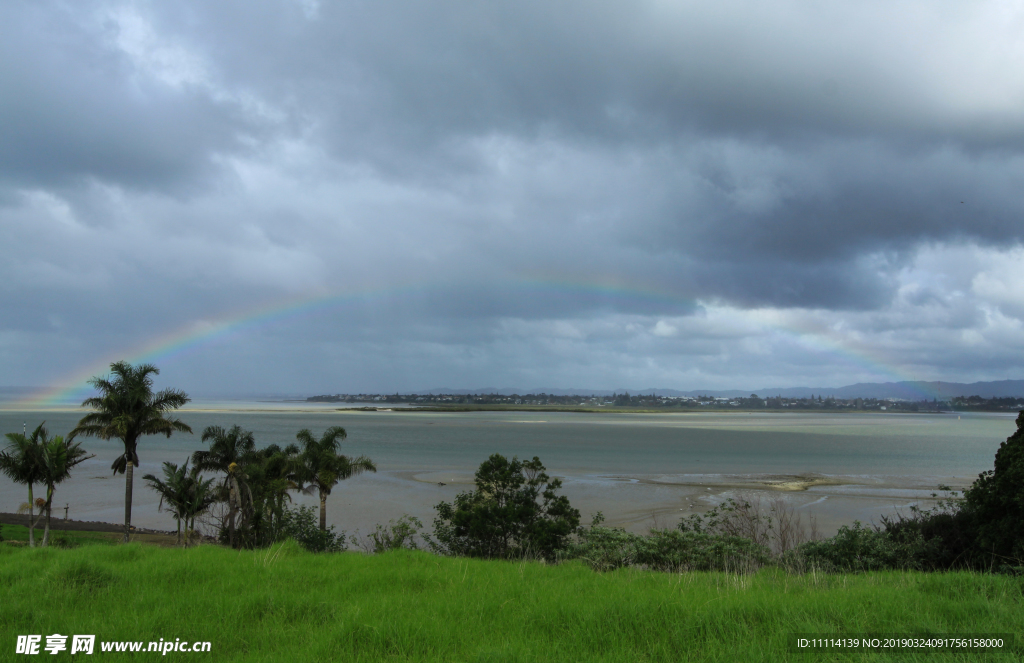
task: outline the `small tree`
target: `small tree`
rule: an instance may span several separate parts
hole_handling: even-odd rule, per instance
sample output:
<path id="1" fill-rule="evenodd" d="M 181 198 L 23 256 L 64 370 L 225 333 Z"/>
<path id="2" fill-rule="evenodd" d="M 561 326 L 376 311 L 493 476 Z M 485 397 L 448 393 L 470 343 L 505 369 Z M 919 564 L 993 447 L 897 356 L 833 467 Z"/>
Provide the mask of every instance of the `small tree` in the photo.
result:
<path id="1" fill-rule="evenodd" d="M 42 429 L 38 458 L 39 464 L 40 480 L 46 487 L 46 495 L 44 507 L 45 522 L 42 546 L 47 546 L 49 541 L 52 501 L 56 485 L 68 479 L 73 468 L 88 459 L 93 457 L 80 447 L 80 443 L 73 443 L 65 440 L 62 436 L 48 437 L 46 429 L 41 426 L 37 430 Z"/>
<path id="2" fill-rule="evenodd" d="M 178 541 L 182 540 L 182 524 L 184 524 L 184 541 L 187 548 L 196 518 L 206 512 L 216 499 L 211 487 L 214 479 L 204 480 L 199 474 L 199 468 L 195 467 L 189 469 L 187 460 L 181 466 L 168 462 L 163 463 L 164 480 L 162 480 L 151 474 L 144 475 L 143 479 L 161 496 L 158 509 L 162 509 L 165 502 L 168 506 L 177 523 Z"/>
<path id="3" fill-rule="evenodd" d="M 364 456 L 353 459 L 338 453 L 340 443 L 347 435 L 345 430 L 339 426 L 328 428 L 318 441 L 307 428 L 298 431 L 297 438 L 301 446 L 298 477 L 301 483 L 308 484 L 302 491 L 308 494 L 317 493 L 320 500 L 319 526 L 321 531 L 326 531 L 326 501 L 333 487 L 342 480 L 365 471 L 376 472 L 376 467 L 370 459 Z"/>
<path id="4" fill-rule="evenodd" d="M 434 535 L 438 541 L 429 543 L 435 551 L 446 554 L 508 559 L 535 555 L 553 560 L 556 551 L 564 546 L 566 538 L 579 526 L 580 512 L 571 507 L 567 497 L 555 495 L 561 484 L 560 480 L 549 478 L 538 456 L 529 461 L 520 461 L 515 456 L 511 461 L 499 454 L 494 454 L 480 466 L 475 476 L 477 490 L 460 493 L 452 504 L 442 502 L 436 506 L 438 516 L 434 521 Z"/>
<path id="5" fill-rule="evenodd" d="M 40 424 L 29 437 L 21 433 L 10 433 L 6 434 L 9 444 L 5 450 L 0 453 L 0 471 L 17 483 L 26 484 L 28 489 L 29 535 L 29 547 L 35 547 L 34 530 L 37 521 L 34 510 L 33 485 L 42 482 L 40 470 L 40 438 L 46 436 L 44 424 Z"/>

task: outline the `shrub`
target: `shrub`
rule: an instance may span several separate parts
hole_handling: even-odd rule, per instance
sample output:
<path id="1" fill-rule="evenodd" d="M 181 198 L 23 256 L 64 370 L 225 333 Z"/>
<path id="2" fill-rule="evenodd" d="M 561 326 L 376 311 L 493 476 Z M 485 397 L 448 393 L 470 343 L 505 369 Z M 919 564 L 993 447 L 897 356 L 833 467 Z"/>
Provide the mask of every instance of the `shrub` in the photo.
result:
<path id="1" fill-rule="evenodd" d="M 897 541 L 908 542 L 915 539 L 919 542 L 915 549 L 915 568 L 926 570 L 942 570 L 961 569 L 980 566 L 976 548 L 977 530 L 976 522 L 956 492 L 943 485 L 938 489 L 947 493 L 932 510 L 912 507 L 910 516 L 899 514 L 895 517 L 882 516 L 883 529 L 887 536 Z M 936 492 L 931 497 L 939 497 Z"/>
<path id="2" fill-rule="evenodd" d="M 396 520 L 390 520 L 387 526 L 378 524 L 375 531 L 368 536 L 368 543 L 365 547 L 369 552 L 380 553 L 404 548 L 414 550 L 418 549 L 416 538 L 423 526 L 421 521 L 413 516 L 405 515 Z"/>
<path id="3" fill-rule="evenodd" d="M 436 506 L 438 516 L 434 521 L 434 535 L 438 540 L 427 539 L 432 551 L 443 554 L 505 559 L 532 556 L 554 559 L 556 552 L 579 525 L 579 511 L 571 507 L 567 497 L 555 495 L 562 483 L 547 476 L 544 467 L 536 456 L 530 461 L 519 461 L 515 456 L 511 461 L 499 454 L 494 454 L 480 466 L 475 476 L 477 490 L 460 493 L 452 504 L 442 502 Z"/>
<path id="4" fill-rule="evenodd" d="M 763 502 L 760 496 L 741 495 L 738 499 L 729 498 L 722 504 L 711 509 L 703 514 L 693 514 L 681 520 L 677 527 L 684 532 L 704 533 L 746 539 L 759 546 L 770 549 L 777 555 L 781 555 L 805 542 L 809 538 L 800 515 L 779 496 Z M 816 523 L 812 515 L 810 519 L 811 539 L 817 538 Z"/>
<path id="5" fill-rule="evenodd" d="M 589 528 L 579 528 L 575 542 L 569 543 L 559 555 L 559 559 L 580 559 L 596 570 L 602 571 L 625 567 L 639 567 L 662 571 L 711 571 L 743 571 L 754 570 L 768 563 L 772 555 L 767 548 L 750 540 L 734 536 L 715 535 L 703 532 L 662 529 L 654 529 L 647 535 L 633 534 L 621 529 L 600 526 L 602 518 L 599 513 Z"/>
<path id="6" fill-rule="evenodd" d="M 333 525 L 324 530 L 319 530 L 318 513 L 313 507 L 301 506 L 296 509 L 285 509 L 282 518 L 282 528 L 283 536 L 294 540 L 307 550 L 314 553 L 327 552 L 341 552 L 347 548 L 345 532 L 336 533 Z"/>
<path id="7" fill-rule="evenodd" d="M 897 535 L 880 528 L 866 527 L 856 520 L 852 527 L 842 526 L 834 537 L 820 541 L 814 541 L 803 544 L 799 549 L 783 558 L 786 565 L 793 566 L 805 565 L 813 569 L 833 572 L 882 570 L 887 569 L 920 569 L 923 565 L 922 559 L 925 555 L 926 543 L 918 530 L 906 529 Z"/>

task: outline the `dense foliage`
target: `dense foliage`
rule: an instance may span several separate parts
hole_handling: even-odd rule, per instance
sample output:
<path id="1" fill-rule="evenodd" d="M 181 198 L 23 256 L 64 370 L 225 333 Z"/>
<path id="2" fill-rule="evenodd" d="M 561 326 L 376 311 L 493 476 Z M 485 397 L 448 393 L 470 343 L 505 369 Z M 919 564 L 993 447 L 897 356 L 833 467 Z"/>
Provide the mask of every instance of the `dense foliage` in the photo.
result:
<path id="1" fill-rule="evenodd" d="M 654 529 L 647 535 L 632 534 L 621 529 L 600 526 L 601 517 L 599 513 L 591 526 L 579 530 L 575 541 L 570 542 L 558 557 L 562 559 L 579 559 L 595 570 L 604 571 L 625 567 L 638 567 L 661 571 L 723 571 L 742 572 L 754 570 L 769 563 L 771 558 L 769 550 L 749 539 L 676 529 Z"/>
<path id="2" fill-rule="evenodd" d="M 993 470 L 983 472 L 965 496 L 965 508 L 977 526 L 977 545 L 982 555 L 991 556 L 993 563 L 1023 565 L 1024 555 L 1024 410 L 1016 419 L 1017 429 L 997 450 Z"/>
<path id="3" fill-rule="evenodd" d="M 326 525 L 326 498 L 337 483 L 363 471 L 376 471 L 372 461 L 365 457 L 351 458 L 338 453 L 339 444 L 347 435 L 342 427 L 331 427 L 318 439 L 307 429 L 300 430 L 296 436 L 298 443 L 282 448 L 273 444 L 257 450 L 253 434 L 236 426 L 226 430 L 218 426 L 210 426 L 203 432 L 203 441 L 209 443 L 209 449 L 195 452 L 192 460 L 198 468 L 224 473 L 216 492 L 218 501 L 228 509 L 215 525 L 219 529 L 221 541 L 237 548 L 257 548 L 269 546 L 288 537 L 295 538 L 304 547 L 315 552 L 341 551 L 346 547 L 345 535 Z M 293 511 L 287 508 L 294 490 L 320 494 L 319 523 L 312 519 L 313 510 L 306 506 Z"/>
<path id="4" fill-rule="evenodd" d="M 453 503 L 438 503 L 431 548 L 436 552 L 444 554 L 506 559 L 533 556 L 553 559 L 579 525 L 580 512 L 572 507 L 567 498 L 556 494 L 562 483 L 548 476 L 538 457 L 523 462 L 514 457 L 510 460 L 499 454 L 495 454 L 482 463 L 475 475 L 476 490 L 460 493 Z"/>

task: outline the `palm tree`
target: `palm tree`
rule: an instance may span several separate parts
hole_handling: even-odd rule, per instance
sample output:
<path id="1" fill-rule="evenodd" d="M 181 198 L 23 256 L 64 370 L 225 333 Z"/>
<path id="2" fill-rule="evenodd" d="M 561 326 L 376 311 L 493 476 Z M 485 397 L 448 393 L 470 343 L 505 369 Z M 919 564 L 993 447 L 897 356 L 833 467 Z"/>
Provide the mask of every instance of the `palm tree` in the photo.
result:
<path id="1" fill-rule="evenodd" d="M 34 510 L 33 484 L 42 482 L 39 459 L 40 451 L 40 438 L 46 436 L 44 423 L 38 426 L 29 437 L 20 433 L 9 433 L 4 436 L 10 441 L 6 449 L 0 453 L 0 471 L 17 483 L 27 484 L 28 490 L 29 525 L 29 547 L 35 547 L 34 532 L 36 521 Z"/>
<path id="2" fill-rule="evenodd" d="M 182 538 L 182 523 L 185 527 L 185 547 L 187 547 L 195 526 L 195 519 L 204 513 L 216 501 L 216 497 L 211 489 L 214 479 L 204 480 L 199 474 L 200 470 L 197 466 L 189 469 L 187 458 L 181 467 L 169 462 L 163 462 L 164 481 L 151 474 L 144 475 L 143 479 L 161 495 L 158 509 L 162 509 L 165 501 L 177 523 L 177 539 L 180 544 Z"/>
<path id="3" fill-rule="evenodd" d="M 318 493 L 320 500 L 320 531 L 326 531 L 326 500 L 332 489 L 338 482 L 365 471 L 376 472 L 376 467 L 370 459 L 364 456 L 354 459 L 338 454 L 339 442 L 347 437 L 346 431 L 340 426 L 335 426 L 326 430 L 318 441 L 307 428 L 300 430 L 296 436 L 301 446 L 299 476 L 299 482 L 309 484 L 303 491 L 307 494 Z"/>
<path id="4" fill-rule="evenodd" d="M 90 455 L 77 443 L 68 442 L 60 435 L 48 440 L 47 430 L 41 426 L 37 430 L 42 429 L 38 458 L 40 466 L 40 480 L 46 487 L 46 498 L 44 508 L 46 516 L 42 546 L 47 547 L 49 539 L 52 501 L 56 485 L 70 477 L 71 470 L 77 465 L 94 456 Z"/>
<path id="5" fill-rule="evenodd" d="M 152 375 L 159 375 L 159 370 L 151 364 L 131 365 L 123 360 L 110 365 L 112 378 L 94 378 L 89 382 L 100 392 L 100 396 L 86 399 L 81 407 L 92 407 L 95 411 L 83 417 L 67 437 L 69 441 L 79 434 L 99 437 L 103 439 L 120 439 L 124 445 L 124 453 L 112 463 L 113 472 L 126 474 L 124 542 L 128 542 L 131 526 L 133 468 L 139 465 L 137 446 L 139 438 L 144 435 L 163 434 L 169 437 L 175 431 L 192 433 L 191 428 L 180 420 L 166 417 L 165 413 L 178 408 L 190 401 L 189 397 L 181 390 L 166 389 L 154 394 L 152 390 Z"/>
<path id="6" fill-rule="evenodd" d="M 193 453 L 192 458 L 194 466 L 203 471 L 225 472 L 225 478 L 221 492 L 226 493 L 229 509 L 228 520 L 229 544 L 235 548 L 235 533 L 236 517 L 242 505 L 242 488 L 238 480 L 244 477 L 243 466 L 252 459 L 255 447 L 255 440 L 252 432 L 243 430 L 237 425 L 226 431 L 221 426 L 208 426 L 201 435 L 204 442 L 211 441 L 210 448 L 207 452 L 202 450 Z"/>
<path id="7" fill-rule="evenodd" d="M 299 448 L 293 444 L 282 449 L 273 444 L 255 452 L 245 466 L 246 498 L 243 522 L 248 525 L 248 545 L 255 547 L 274 542 L 280 533 L 285 511 L 285 502 L 290 500 L 289 491 L 301 488 L 298 480 L 301 469 L 298 458 Z"/>
<path id="8" fill-rule="evenodd" d="M 142 479 L 161 495 L 158 509 L 162 511 L 165 501 L 177 524 L 177 542 L 181 544 L 181 522 L 184 518 L 184 499 L 185 489 L 184 485 L 187 478 L 187 459 L 185 464 L 180 468 L 175 464 L 168 462 L 163 463 L 164 481 L 151 474 L 144 475 Z"/>

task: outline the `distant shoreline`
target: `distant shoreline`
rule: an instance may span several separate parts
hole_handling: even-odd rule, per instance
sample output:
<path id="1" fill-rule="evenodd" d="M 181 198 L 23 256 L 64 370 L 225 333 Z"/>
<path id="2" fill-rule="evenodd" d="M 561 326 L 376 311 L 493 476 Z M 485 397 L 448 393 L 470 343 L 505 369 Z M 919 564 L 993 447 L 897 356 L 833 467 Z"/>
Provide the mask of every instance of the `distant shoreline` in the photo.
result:
<path id="1" fill-rule="evenodd" d="M 896 410 L 885 412 L 871 410 L 788 408 L 783 410 L 766 408 L 761 410 L 755 409 L 689 409 L 685 410 L 665 408 L 633 408 L 617 406 L 597 407 L 525 405 L 457 405 L 453 406 L 409 406 L 403 407 L 367 406 L 332 408 L 340 412 L 429 412 L 452 413 L 477 412 L 530 412 L 543 413 L 560 412 L 579 413 L 691 415 L 712 414 L 783 414 L 790 413 L 813 414 L 846 414 L 863 415 L 867 414 L 922 415 L 960 415 L 966 412 L 946 411 L 913 412 Z"/>

